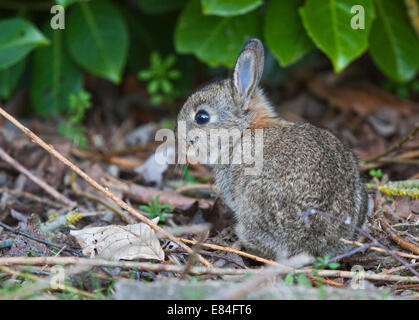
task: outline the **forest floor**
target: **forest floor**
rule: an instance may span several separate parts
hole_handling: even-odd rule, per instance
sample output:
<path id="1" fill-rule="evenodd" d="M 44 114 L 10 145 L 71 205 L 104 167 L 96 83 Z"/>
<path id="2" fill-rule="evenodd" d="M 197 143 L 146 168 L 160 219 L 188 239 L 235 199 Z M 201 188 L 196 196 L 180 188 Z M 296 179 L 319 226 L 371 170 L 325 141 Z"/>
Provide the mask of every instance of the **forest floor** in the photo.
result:
<path id="1" fill-rule="evenodd" d="M 73 170 L 82 170 L 91 180 L 78 176 L 52 152 L 40 147 L 38 139 L 23 132 L 4 117 L 0 118 L 0 299 L 164 299 L 252 298 L 307 299 L 356 299 L 419 298 L 419 132 L 419 94 L 412 91 L 403 99 L 396 95 L 398 87 L 384 87 L 379 77 L 363 66 L 364 60 L 359 61 L 338 76 L 329 71 L 315 72 L 311 69 L 297 68 L 288 74 L 280 89 L 267 85 L 266 90 L 281 117 L 294 121 L 309 121 L 316 125 L 328 128 L 353 149 L 359 159 L 363 177 L 368 186 L 371 207 L 364 230 L 368 234 L 351 246 L 362 250 L 333 263 L 329 257 L 318 257 L 316 264 L 298 268 L 302 260 L 278 263 L 248 254 L 239 244 L 233 230 L 234 216 L 217 195 L 212 172 L 206 166 L 198 165 L 160 167 L 150 161 L 158 145 L 154 140 L 155 131 L 174 119 L 167 106 L 151 106 L 144 88 L 130 75 L 126 76 L 121 90 L 95 78 L 88 78 L 88 88 L 94 97 L 93 108 L 88 112 L 86 124 L 89 149 L 80 148 L 57 132 L 55 121 L 48 121 L 35 117 L 26 120 L 22 111 L 27 102 L 27 93 L 19 94 L 5 105 L 6 110 L 74 165 Z"/>

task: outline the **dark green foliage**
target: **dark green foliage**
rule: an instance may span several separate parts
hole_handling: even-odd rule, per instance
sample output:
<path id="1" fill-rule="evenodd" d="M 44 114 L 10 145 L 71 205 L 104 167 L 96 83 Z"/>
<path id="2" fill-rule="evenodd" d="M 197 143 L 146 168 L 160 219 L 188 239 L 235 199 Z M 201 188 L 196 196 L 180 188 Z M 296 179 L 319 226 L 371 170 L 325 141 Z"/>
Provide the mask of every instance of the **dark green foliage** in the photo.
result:
<path id="1" fill-rule="evenodd" d="M 147 89 L 151 97 L 150 101 L 154 104 L 160 104 L 164 102 L 171 103 L 179 94 L 173 84 L 173 81 L 179 79 L 181 75 L 180 71 L 176 69 L 173 69 L 176 59 L 174 55 L 170 55 L 164 59 L 161 58 L 158 52 L 151 52 L 150 66 L 149 69 L 141 70 L 138 74 L 138 79 L 148 82 Z"/>
<path id="2" fill-rule="evenodd" d="M 48 2 L 41 0 L 26 7 L 18 3 L 11 8 L 0 5 L 0 99 L 10 99 L 17 87 L 22 85 L 20 78 L 25 74 L 24 84 L 28 84 L 33 109 L 40 114 L 62 114 L 69 110 L 69 96 L 83 89 L 83 73 L 87 72 L 119 84 L 127 67 L 137 74 L 141 69 L 140 78 L 148 88 L 154 103 L 170 102 L 185 94 L 202 68 L 190 57 L 181 54 L 192 54 L 205 65 L 232 67 L 237 54 L 246 40 L 256 36 L 262 40 L 281 66 L 288 66 L 299 61 L 309 52 L 318 49 L 330 59 L 337 73 L 363 54 L 369 53 L 377 66 L 392 81 L 389 89 L 404 98 L 419 90 L 414 80 L 419 69 L 419 40 L 410 20 L 404 1 L 370 0 L 216 0 L 143 0 L 139 1 L 93 0 L 56 0 L 55 3 L 65 7 L 65 30 L 52 30 L 49 23 L 56 14 L 51 14 Z M 363 7 L 364 29 L 353 28 L 353 24 L 361 21 L 359 6 Z"/>
<path id="3" fill-rule="evenodd" d="M 90 98 L 91 98 L 90 94 L 85 91 L 81 91 L 76 94 L 70 94 L 69 99 L 69 109 L 66 114 L 68 118 L 68 120 L 64 122 L 60 123 L 59 129 L 62 134 L 67 137 L 71 140 L 78 146 L 83 149 L 87 147 L 87 138 L 85 137 L 86 129 L 82 124 L 86 110 L 88 110 L 91 106 Z"/>
<path id="4" fill-rule="evenodd" d="M 152 219 L 156 217 L 160 217 L 160 221 L 164 222 L 166 219 L 164 215 L 164 213 L 170 213 L 172 212 L 174 208 L 172 205 L 168 204 L 159 204 L 159 201 L 160 195 L 158 195 L 153 202 L 149 201 L 147 206 L 143 205 L 139 208 L 149 214 L 149 218 Z"/>

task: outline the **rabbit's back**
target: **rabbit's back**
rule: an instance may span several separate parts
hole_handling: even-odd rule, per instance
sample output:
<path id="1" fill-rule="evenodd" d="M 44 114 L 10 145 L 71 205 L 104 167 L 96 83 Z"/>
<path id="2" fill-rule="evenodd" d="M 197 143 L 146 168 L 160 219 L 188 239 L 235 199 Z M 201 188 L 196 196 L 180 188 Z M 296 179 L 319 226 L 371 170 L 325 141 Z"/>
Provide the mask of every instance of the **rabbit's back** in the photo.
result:
<path id="1" fill-rule="evenodd" d="M 217 182 L 224 191 L 224 198 L 236 213 L 238 219 L 237 232 L 243 243 L 247 244 L 250 249 L 254 246 L 254 251 L 273 258 L 279 253 L 290 255 L 305 252 L 315 255 L 333 254 L 342 251 L 345 247 L 338 241 L 340 237 L 352 239 L 356 236 L 353 229 L 330 218 L 318 215 L 310 216 L 310 227 L 307 228 L 303 218 L 295 216 L 294 213 L 313 208 L 327 212 L 344 220 L 349 217 L 352 223 L 359 226 L 363 224 L 366 208 L 366 194 L 358 172 L 357 161 L 354 155 L 330 132 L 305 123 L 295 123 L 281 122 L 277 127 L 263 128 L 264 145 L 263 166 L 260 175 L 245 175 L 243 166 L 233 165 L 226 169 L 221 167 L 216 170 Z"/>

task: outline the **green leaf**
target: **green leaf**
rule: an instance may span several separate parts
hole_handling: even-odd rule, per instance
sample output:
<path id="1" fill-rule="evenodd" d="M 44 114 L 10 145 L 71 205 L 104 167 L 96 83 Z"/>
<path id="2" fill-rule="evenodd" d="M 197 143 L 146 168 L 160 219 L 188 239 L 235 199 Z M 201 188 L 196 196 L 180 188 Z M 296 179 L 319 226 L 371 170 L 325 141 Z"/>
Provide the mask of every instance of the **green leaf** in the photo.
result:
<path id="1" fill-rule="evenodd" d="M 375 16 L 372 0 L 308 0 L 300 10 L 304 26 L 310 36 L 314 42 L 331 60 L 336 72 L 340 72 L 353 60 L 362 54 L 368 48 L 368 35 L 370 31 L 372 21 Z M 364 29 L 353 29 L 351 26 L 351 21 L 357 20 L 357 13 L 351 13 L 351 8 L 356 5 L 364 7 L 365 21 Z"/>
<path id="2" fill-rule="evenodd" d="M 244 43 L 249 39 L 260 35 L 260 17 L 257 11 L 252 12 L 248 14 L 229 18 L 202 15 L 199 0 L 192 0 L 187 6 L 181 14 L 176 27 L 175 34 L 175 44 L 176 50 L 180 53 L 193 53 L 201 60 L 212 66 L 223 65 L 229 67 L 233 65 Z"/>
<path id="3" fill-rule="evenodd" d="M 328 264 L 328 267 L 331 269 L 336 269 L 341 265 L 337 262 L 332 262 Z"/>
<path id="4" fill-rule="evenodd" d="M 312 287 L 312 285 L 311 281 L 307 278 L 305 274 L 301 273 L 299 274 L 298 274 L 296 279 L 298 284 L 303 285 L 307 287 Z"/>
<path id="5" fill-rule="evenodd" d="M 78 92 L 82 90 L 83 82 L 82 72 L 74 64 L 67 55 L 64 44 L 64 30 L 52 30 L 48 23 L 43 30 L 51 38 L 51 46 L 40 48 L 35 51 L 33 63 L 32 83 L 30 90 L 31 101 L 37 113 L 41 114 L 58 113 L 65 111 L 69 109 L 70 94 Z"/>
<path id="6" fill-rule="evenodd" d="M 387 76 L 399 82 L 405 82 L 414 78 L 419 68 L 419 39 L 409 22 L 405 7 L 402 1 L 375 0 L 377 18 L 372 27 L 370 38 L 370 47 L 369 51 L 374 61 Z"/>
<path id="7" fill-rule="evenodd" d="M 188 0 L 139 0 L 138 4 L 141 11 L 147 14 L 160 14 L 172 11 L 178 9 L 183 8 L 186 4 Z"/>
<path id="8" fill-rule="evenodd" d="M 295 62 L 299 59 L 313 47 L 313 43 L 307 35 L 302 23 L 301 18 L 298 13 L 298 8 L 303 5 L 304 0 L 288 0 L 276 1 L 271 1 L 267 10 L 264 30 L 266 42 L 269 47 L 282 66 L 286 66 Z"/>
<path id="9" fill-rule="evenodd" d="M 67 7 L 77 2 L 84 2 L 82 1 L 86 2 L 91 0 L 55 0 L 55 2 L 59 5 L 61 5 L 66 8 Z"/>
<path id="10" fill-rule="evenodd" d="M 0 98 L 5 99 L 9 99 L 13 93 L 25 68 L 26 64 L 26 59 L 24 59 L 19 62 L 11 67 L 0 71 Z"/>
<path id="11" fill-rule="evenodd" d="M 127 61 L 127 67 L 136 72 L 141 69 L 145 69 L 148 64 L 149 54 L 154 48 L 153 44 L 154 40 L 160 39 L 155 33 L 155 29 L 146 21 L 144 21 L 144 17 L 137 14 L 139 13 L 131 10 L 131 9 L 124 7 L 124 16 L 128 26 L 129 32 L 129 43 L 130 43 Z"/>
<path id="12" fill-rule="evenodd" d="M 21 60 L 25 57 L 37 46 L 50 44 L 48 40 L 32 23 L 20 18 L 12 18 L 10 19 L 0 20 L 0 70 L 8 68 Z"/>
<path id="13" fill-rule="evenodd" d="M 202 12 L 206 15 L 231 16 L 239 15 L 247 13 L 255 9 L 263 4 L 263 0 L 201 0 L 202 8 Z"/>
<path id="14" fill-rule="evenodd" d="M 66 25 L 66 39 L 70 54 L 75 61 L 87 70 L 98 76 L 102 77 L 116 83 L 120 82 L 122 72 L 126 63 L 129 43 L 128 36 L 128 31 L 123 18 L 117 7 L 111 2 L 107 0 L 97 0 L 90 3 L 78 3 L 71 8 Z"/>
<path id="15" fill-rule="evenodd" d="M 294 279 L 294 275 L 291 271 L 290 273 L 288 273 L 284 279 L 284 283 L 289 285 L 293 284 Z"/>

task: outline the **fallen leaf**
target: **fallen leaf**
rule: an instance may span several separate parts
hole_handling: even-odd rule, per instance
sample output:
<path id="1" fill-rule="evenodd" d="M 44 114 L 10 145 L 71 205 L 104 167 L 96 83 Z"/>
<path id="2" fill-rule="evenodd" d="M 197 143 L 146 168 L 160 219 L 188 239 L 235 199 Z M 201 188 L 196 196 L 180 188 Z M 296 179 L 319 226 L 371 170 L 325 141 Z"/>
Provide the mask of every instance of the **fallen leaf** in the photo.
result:
<path id="1" fill-rule="evenodd" d="M 406 116 L 410 116 L 414 114 L 417 107 L 416 103 L 407 100 L 403 100 L 375 86 L 368 84 L 360 84 L 356 86 L 335 86 L 329 85 L 321 77 L 317 77 L 308 83 L 308 87 L 311 93 L 320 98 L 326 100 L 329 104 L 342 110 L 352 110 L 362 116 L 367 116 L 373 114 L 383 107 L 391 108 L 395 110 L 401 115 Z"/>
<path id="2" fill-rule="evenodd" d="M 92 257 L 98 257 L 110 260 L 131 260 L 139 258 L 146 259 L 154 259 L 164 261 L 164 252 L 161 247 L 160 243 L 154 231 L 147 225 L 142 223 L 124 226 L 113 225 L 102 227 L 87 228 L 70 232 L 76 239 L 82 248 L 85 255 Z M 154 218 L 153 222 L 157 223 L 159 218 Z"/>

